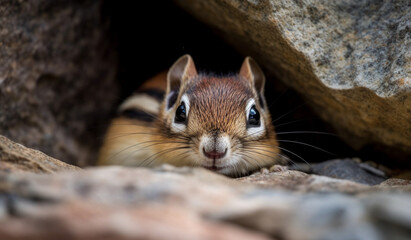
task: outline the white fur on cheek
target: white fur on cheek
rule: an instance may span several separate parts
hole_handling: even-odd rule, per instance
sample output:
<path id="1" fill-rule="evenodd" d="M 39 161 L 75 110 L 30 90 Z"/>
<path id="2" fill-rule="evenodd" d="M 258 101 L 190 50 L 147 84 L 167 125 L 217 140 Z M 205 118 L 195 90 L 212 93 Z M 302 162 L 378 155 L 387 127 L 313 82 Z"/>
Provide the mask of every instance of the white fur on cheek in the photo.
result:
<path id="1" fill-rule="evenodd" d="M 265 132 L 265 127 L 264 120 L 261 115 L 261 112 L 260 114 L 260 126 L 258 127 L 249 127 L 247 130 L 247 134 L 251 137 L 253 138 L 262 136 Z M 255 100 L 251 98 L 251 99 L 248 100 L 245 111 L 246 111 L 246 118 L 248 122 L 249 114 L 250 110 L 253 105 L 255 105 Z"/>
<path id="2" fill-rule="evenodd" d="M 186 127 L 186 124 L 175 123 L 174 121 L 175 113 L 176 108 L 172 108 L 174 109 L 173 117 L 172 118 L 171 129 L 175 132 L 180 132 L 185 131 Z M 181 100 L 179 104 L 176 104 L 176 107 L 180 106 L 181 103 L 184 102 L 186 110 L 186 117 L 188 118 L 190 106 L 190 104 L 188 96 L 185 93 L 181 98 Z"/>
<path id="3" fill-rule="evenodd" d="M 174 120 L 171 125 L 171 128 L 173 132 L 183 132 L 186 128 L 187 127 L 183 124 L 178 124 L 174 123 Z"/>

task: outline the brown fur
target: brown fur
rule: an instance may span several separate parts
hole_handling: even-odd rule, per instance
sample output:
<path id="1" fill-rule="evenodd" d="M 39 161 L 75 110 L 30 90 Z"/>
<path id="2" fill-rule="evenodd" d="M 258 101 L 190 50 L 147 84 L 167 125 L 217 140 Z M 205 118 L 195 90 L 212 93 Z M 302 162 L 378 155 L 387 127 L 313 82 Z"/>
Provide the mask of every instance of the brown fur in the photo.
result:
<path id="1" fill-rule="evenodd" d="M 202 166 L 199 147 L 200 137 L 204 134 L 213 134 L 217 136 L 223 134 L 230 136 L 232 152 L 243 159 L 231 169 L 223 174 L 230 175 L 239 175 L 278 163 L 278 157 L 280 153 L 274 130 L 269 112 L 260 105 L 258 100 L 259 94 L 263 94 L 264 77 L 260 69 L 255 69 L 253 60 L 247 59 L 242 67 L 239 75 L 226 77 L 219 77 L 203 75 L 197 75 L 194 64 L 189 56 L 187 60 L 182 57 L 173 66 L 168 74 L 168 80 L 164 74 L 157 76 L 155 86 L 167 86 L 166 96 L 172 91 L 178 91 L 177 103 L 181 101 L 183 94 L 187 95 L 190 100 L 190 107 L 185 132 L 175 132 L 171 126 L 174 118 L 174 114 L 179 104 L 174 105 L 168 112 L 166 108 L 166 100 L 163 101 L 155 121 L 150 123 L 145 123 L 135 119 L 119 118 L 114 119 L 107 133 L 105 142 L 100 152 L 99 164 L 115 164 L 153 167 L 165 163 L 177 166 Z M 263 134 L 247 135 L 245 109 L 249 98 L 255 99 L 255 104 L 264 122 L 265 130 Z M 158 84 L 160 77 L 162 82 Z M 253 87 L 257 85 L 260 89 Z"/>
<path id="2" fill-rule="evenodd" d="M 166 80 L 167 76 L 167 72 L 165 71 L 156 75 L 149 80 L 144 83 L 143 84 L 140 88 L 141 90 L 152 89 L 156 89 L 160 90 L 165 91 L 167 87 L 167 82 Z"/>

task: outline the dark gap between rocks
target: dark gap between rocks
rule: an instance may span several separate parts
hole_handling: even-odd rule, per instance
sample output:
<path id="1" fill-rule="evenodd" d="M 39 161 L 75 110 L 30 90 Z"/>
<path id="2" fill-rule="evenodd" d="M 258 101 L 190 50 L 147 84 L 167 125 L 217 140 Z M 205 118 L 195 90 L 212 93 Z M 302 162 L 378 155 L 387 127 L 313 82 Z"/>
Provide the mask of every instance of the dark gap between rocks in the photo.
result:
<path id="1" fill-rule="evenodd" d="M 244 58 L 225 42 L 209 27 L 198 21 L 171 2 L 163 2 L 159 4 L 155 2 L 142 2 L 125 6 L 111 1 L 105 1 L 105 14 L 109 17 L 111 24 L 111 33 L 116 42 L 116 47 L 119 55 L 118 80 L 121 87 L 121 94 L 118 100 L 118 105 L 145 81 L 154 75 L 168 68 L 179 57 L 187 53 L 191 54 L 199 71 L 221 74 L 233 73 L 238 71 Z M 274 124 L 279 132 L 309 131 L 333 133 L 333 130 L 313 113 L 306 102 L 291 89 L 287 87 L 272 75 L 265 71 L 267 77 L 266 94 L 273 120 L 278 119 Z M 319 134 L 299 133 L 301 134 L 284 134 L 278 135 L 278 139 L 291 142 L 281 142 L 281 146 L 294 154 L 283 152 L 296 163 L 302 162 L 301 158 L 308 162 L 319 162 L 330 159 L 358 156 L 358 154 L 335 136 Z M 304 144 L 309 144 L 334 154 L 327 153 Z"/>

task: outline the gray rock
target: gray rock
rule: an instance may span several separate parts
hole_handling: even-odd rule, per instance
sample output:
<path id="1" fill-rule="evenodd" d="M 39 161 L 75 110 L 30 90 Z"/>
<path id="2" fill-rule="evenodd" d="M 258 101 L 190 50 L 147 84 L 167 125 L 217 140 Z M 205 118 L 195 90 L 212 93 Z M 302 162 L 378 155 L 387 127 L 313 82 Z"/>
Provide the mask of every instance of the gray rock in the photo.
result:
<path id="1" fill-rule="evenodd" d="M 353 147 L 360 148 L 368 144 L 384 147 L 380 149 L 394 156 L 402 155 L 403 159 L 408 160 L 411 153 L 411 29 L 411 5 L 407 0 L 389 1 L 354 0 L 340 1 L 288 1 L 260 0 L 237 1 L 233 0 L 189 1 L 175 0 L 180 6 L 202 21 L 214 27 L 222 36 L 242 53 L 253 56 L 268 70 L 284 82 L 301 93 L 321 117 L 333 125 L 341 136 Z"/>
<path id="2" fill-rule="evenodd" d="M 345 193 L 356 193 L 368 190 L 369 189 L 366 185 L 346 180 L 331 178 L 312 174 L 308 174 L 297 171 L 289 170 L 290 171 L 272 172 L 267 174 L 265 173 L 256 173 L 252 175 L 242 178 L 238 179 L 238 181 L 246 183 L 250 183 L 266 188 L 272 188 L 286 190 L 296 191 L 304 193 L 315 191 L 327 192 L 331 191 L 335 191 Z"/>
<path id="3" fill-rule="evenodd" d="M 345 179 L 364 184 L 375 185 L 387 180 L 387 177 L 383 175 L 383 173 L 377 169 L 373 170 L 374 168 L 366 164 L 362 164 L 351 159 L 338 159 L 326 161 L 318 164 L 313 164 L 311 169 L 314 174 L 336 178 L 341 179 Z M 381 172 L 378 176 L 378 172 Z"/>
<path id="4" fill-rule="evenodd" d="M 25 1 L 3 0 L 0 6 L 0 106 L 0 133 L 12 140 L 33 148 L 39 149 L 52 156 L 73 164 L 82 165 L 95 156 L 98 142 L 96 138 L 98 127 L 103 125 L 103 119 L 108 119 L 108 113 L 112 108 L 117 92 L 115 83 L 117 58 L 108 37 L 109 22 L 102 14 L 103 1 L 88 0 L 84 1 L 55 1 L 41 0 Z"/>

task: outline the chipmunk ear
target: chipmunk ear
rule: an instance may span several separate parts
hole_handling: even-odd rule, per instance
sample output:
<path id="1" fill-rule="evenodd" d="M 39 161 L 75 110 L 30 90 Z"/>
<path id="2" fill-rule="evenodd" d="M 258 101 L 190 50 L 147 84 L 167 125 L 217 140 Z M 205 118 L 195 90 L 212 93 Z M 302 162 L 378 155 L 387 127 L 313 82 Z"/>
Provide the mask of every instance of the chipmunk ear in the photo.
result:
<path id="1" fill-rule="evenodd" d="M 258 94 L 264 95 L 265 77 L 265 76 L 263 72 L 256 62 L 250 57 L 246 57 L 241 67 L 239 75 L 241 76 L 250 82 L 251 86 L 255 87 L 256 90 Z"/>
<path id="2" fill-rule="evenodd" d="M 167 110 L 171 108 L 174 104 L 177 99 L 178 93 L 182 84 L 189 79 L 193 77 L 197 76 L 197 71 L 193 60 L 190 55 L 186 54 L 178 59 L 171 67 L 168 72 L 167 77 L 167 89 L 166 93 L 167 99 L 167 105 L 166 103 Z"/>

